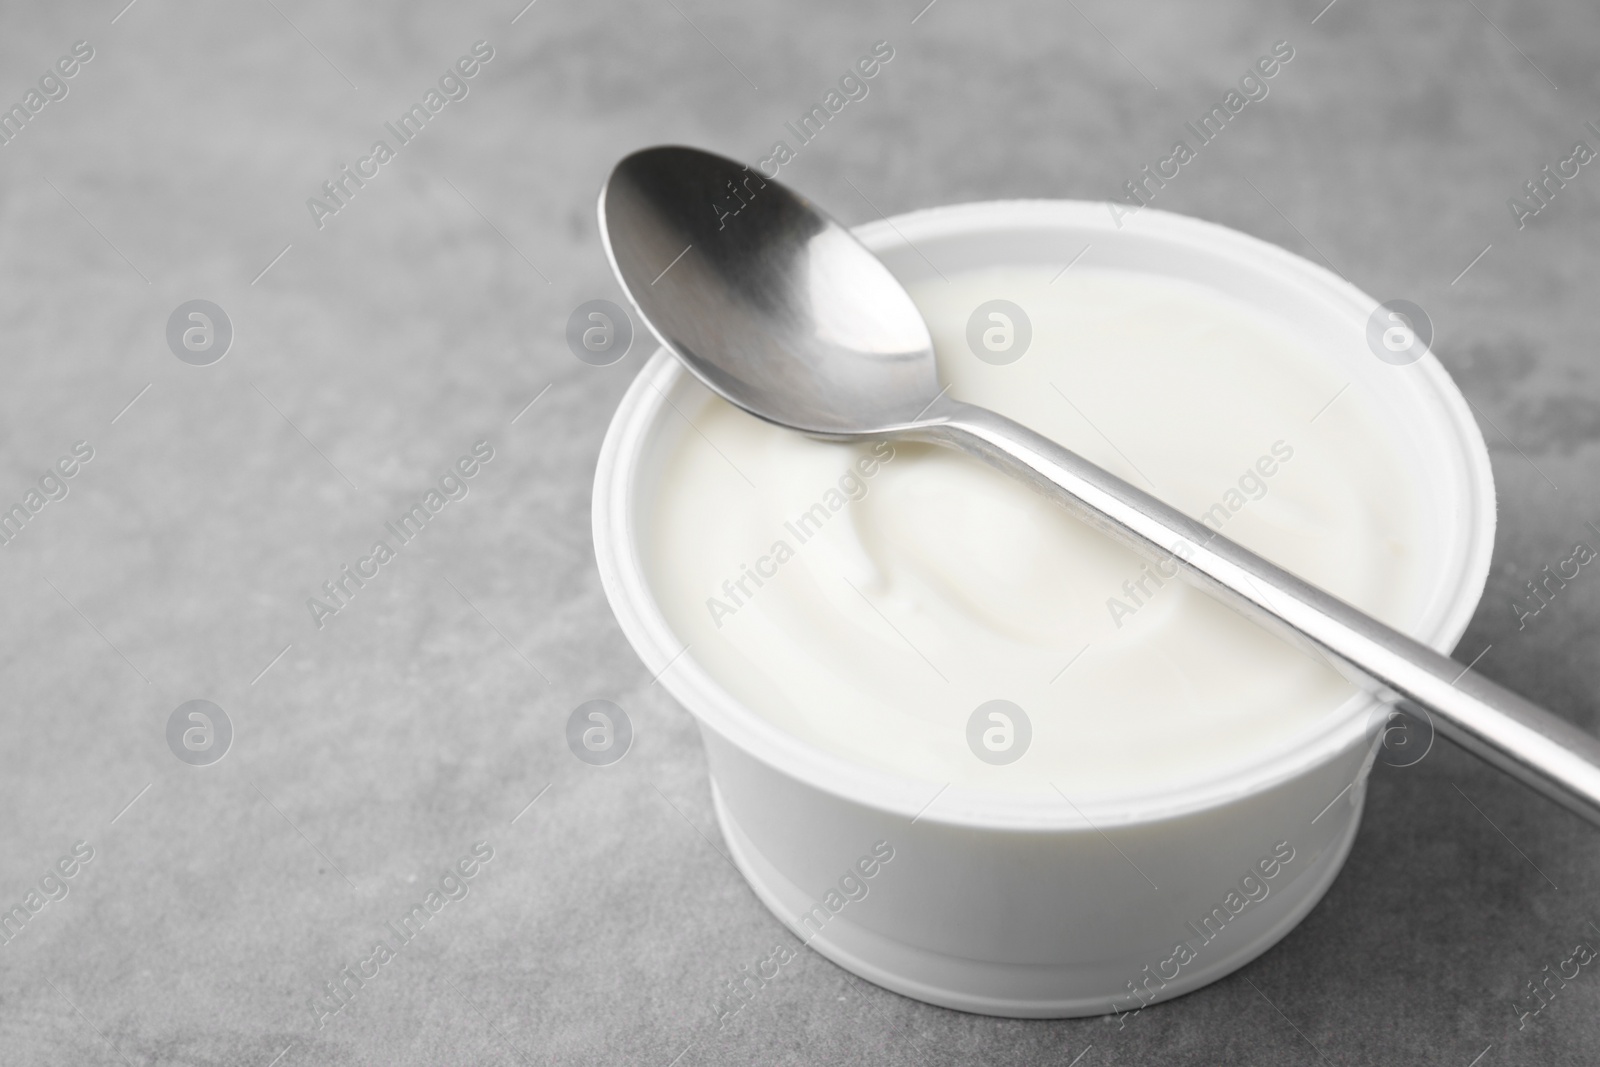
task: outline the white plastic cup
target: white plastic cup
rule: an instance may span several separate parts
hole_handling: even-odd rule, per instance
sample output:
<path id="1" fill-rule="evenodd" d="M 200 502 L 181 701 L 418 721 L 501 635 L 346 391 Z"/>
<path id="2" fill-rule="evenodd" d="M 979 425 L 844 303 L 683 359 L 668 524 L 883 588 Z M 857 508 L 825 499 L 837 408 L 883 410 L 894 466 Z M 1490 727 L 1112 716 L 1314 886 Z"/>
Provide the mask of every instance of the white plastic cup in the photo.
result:
<path id="1" fill-rule="evenodd" d="M 593 500 L 593 533 L 603 586 L 621 626 L 647 667 L 697 720 L 707 749 L 715 808 L 731 854 L 759 897 L 788 927 L 840 966 L 901 994 L 959 1010 L 1014 1017 L 1065 1017 L 1128 1011 L 1193 990 L 1247 963 L 1279 940 L 1315 905 L 1337 874 L 1356 834 L 1387 708 L 1360 693 L 1291 749 L 1198 785 L 1113 804 L 1073 804 L 932 786 L 851 763 L 790 736 L 733 698 L 701 668 L 656 604 L 641 561 L 661 459 L 684 424 L 667 403 L 692 416 L 709 394 L 669 353 L 659 349 L 642 369 L 614 415 L 599 457 Z M 1092 243 L 1092 264 L 1194 281 L 1258 306 L 1340 369 L 1391 427 L 1404 460 L 1421 472 L 1427 596 L 1405 632 L 1445 653 L 1459 641 L 1483 592 L 1495 528 L 1494 490 L 1487 450 L 1465 401 L 1433 354 L 1400 366 L 1369 351 L 1365 330 L 1378 302 L 1315 264 L 1249 236 L 1195 219 L 1148 209 L 1118 225 L 1104 203 L 1011 200 L 919 211 L 859 228 L 856 235 L 907 283 L 945 271 L 1018 264 L 1066 264 Z"/>

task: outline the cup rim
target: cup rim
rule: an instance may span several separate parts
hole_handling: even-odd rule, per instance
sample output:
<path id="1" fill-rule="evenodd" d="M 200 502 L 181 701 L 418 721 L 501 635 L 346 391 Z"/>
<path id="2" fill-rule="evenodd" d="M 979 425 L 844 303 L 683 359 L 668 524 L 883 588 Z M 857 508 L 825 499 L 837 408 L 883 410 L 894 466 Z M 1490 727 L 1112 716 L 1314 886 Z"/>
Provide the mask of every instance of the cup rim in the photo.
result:
<path id="1" fill-rule="evenodd" d="M 647 436 L 676 388 L 699 384 L 670 352 L 658 346 L 629 386 L 608 427 L 597 462 L 592 505 L 592 530 L 602 587 L 626 637 L 653 676 L 700 724 L 778 772 L 853 803 L 894 815 L 958 826 L 1047 832 L 1145 823 L 1199 812 L 1271 789 L 1333 759 L 1353 746 L 1376 741 L 1369 723 L 1382 702 L 1362 691 L 1353 695 L 1288 753 L 1268 753 L 1219 777 L 1139 798 L 1099 798 L 1064 804 L 1054 798 L 948 786 L 934 793 L 934 784 L 855 763 L 786 732 L 731 695 L 688 653 L 654 599 L 635 540 L 634 483 Z M 1453 451 L 1463 466 L 1465 500 L 1459 502 L 1463 540 L 1455 571 L 1441 573 L 1442 595 L 1435 594 L 1424 617 L 1406 630 L 1412 637 L 1448 655 L 1474 615 L 1487 579 L 1496 523 L 1495 492 L 1487 448 L 1464 396 L 1430 349 L 1409 369 L 1418 377 L 1417 388 L 1438 405 L 1440 430 L 1453 431 Z M 1102 202 L 1065 200 L 1007 200 L 973 202 L 923 209 L 857 226 L 851 231 L 876 253 L 915 244 L 918 235 L 932 239 L 1017 228 L 1069 228 L 1110 233 L 1123 227 Z M 1216 223 L 1145 207 L 1137 215 L 1141 235 L 1218 254 L 1242 257 L 1365 316 L 1379 302 L 1327 269 L 1275 245 Z"/>

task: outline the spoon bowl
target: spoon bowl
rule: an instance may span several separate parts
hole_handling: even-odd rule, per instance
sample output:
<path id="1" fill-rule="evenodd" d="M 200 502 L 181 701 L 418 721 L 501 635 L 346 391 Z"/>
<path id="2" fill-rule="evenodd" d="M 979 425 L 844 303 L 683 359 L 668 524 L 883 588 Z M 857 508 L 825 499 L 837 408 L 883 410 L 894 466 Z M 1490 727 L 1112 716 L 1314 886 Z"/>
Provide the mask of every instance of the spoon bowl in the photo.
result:
<path id="1" fill-rule="evenodd" d="M 693 148 L 668 146 L 640 150 L 619 162 L 601 194 L 599 212 L 602 235 L 612 266 L 628 295 L 660 340 L 712 389 L 762 419 L 823 437 L 879 436 L 903 430 L 924 414 L 940 392 L 932 342 L 921 314 L 899 282 L 856 238 L 792 190 L 728 159 Z"/>

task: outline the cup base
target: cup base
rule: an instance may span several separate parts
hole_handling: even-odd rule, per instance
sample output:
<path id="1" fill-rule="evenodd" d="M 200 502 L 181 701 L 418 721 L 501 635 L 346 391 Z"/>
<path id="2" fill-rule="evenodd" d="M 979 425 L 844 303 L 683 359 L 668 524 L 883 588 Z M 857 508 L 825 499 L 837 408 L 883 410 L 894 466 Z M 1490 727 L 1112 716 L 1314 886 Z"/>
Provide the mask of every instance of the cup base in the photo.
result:
<path id="1" fill-rule="evenodd" d="M 1074 965 L 1003 964 L 936 953 L 888 938 L 839 915 L 804 942 L 837 965 L 879 986 L 920 1001 L 964 1012 L 1011 1018 L 1070 1018 L 1124 1013 L 1140 1004 L 1128 988 L 1131 980 L 1140 978 L 1150 960 L 1133 958 Z M 1221 956 L 1209 944 L 1199 949 L 1205 964 L 1168 982 L 1143 1003 L 1155 1003 L 1183 995 L 1219 979 L 1257 958 L 1289 933 L 1322 898 L 1344 864 L 1359 827 L 1365 800 L 1364 781 L 1336 838 L 1292 882 L 1232 922 L 1219 940 L 1227 940 Z M 815 904 L 811 896 L 793 884 L 764 858 L 730 815 L 713 778 L 712 791 L 715 812 L 733 860 L 762 903 L 790 930 L 795 930 L 794 917 L 803 914 Z"/>

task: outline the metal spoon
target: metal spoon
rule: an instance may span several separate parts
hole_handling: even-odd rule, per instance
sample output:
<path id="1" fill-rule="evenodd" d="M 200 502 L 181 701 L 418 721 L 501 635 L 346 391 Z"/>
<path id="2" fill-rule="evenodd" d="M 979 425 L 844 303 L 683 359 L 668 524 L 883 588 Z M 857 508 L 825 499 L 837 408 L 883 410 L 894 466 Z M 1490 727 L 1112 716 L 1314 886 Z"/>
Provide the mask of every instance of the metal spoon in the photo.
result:
<path id="1" fill-rule="evenodd" d="M 695 149 L 669 146 L 638 151 L 617 164 L 599 198 L 599 224 L 606 251 L 621 285 L 662 344 L 717 394 L 759 418 L 811 435 L 836 439 L 905 437 L 963 450 L 1027 481 L 1080 518 L 1155 561 L 1173 560 L 1175 546 L 1187 545 L 1182 572 L 1207 591 L 1302 646 L 1317 650 L 1359 684 L 1388 700 L 1406 699 L 1436 716 L 1439 732 L 1596 825 L 1600 825 L 1600 740 L 1304 581 L 1028 428 L 989 410 L 949 398 L 940 387 L 931 338 L 916 305 L 886 267 L 855 238 L 800 195 L 734 161 Z"/>

